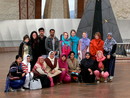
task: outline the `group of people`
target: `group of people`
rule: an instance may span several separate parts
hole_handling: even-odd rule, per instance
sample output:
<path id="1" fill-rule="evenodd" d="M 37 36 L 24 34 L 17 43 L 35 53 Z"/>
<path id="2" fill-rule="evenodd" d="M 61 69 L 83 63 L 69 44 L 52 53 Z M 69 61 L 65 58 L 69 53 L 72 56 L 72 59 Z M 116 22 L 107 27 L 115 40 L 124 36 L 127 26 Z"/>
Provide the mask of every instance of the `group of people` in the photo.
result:
<path id="1" fill-rule="evenodd" d="M 60 37 L 60 41 L 55 35 L 55 31 L 54 29 L 50 29 L 50 33 L 49 37 L 46 37 L 44 28 L 39 28 L 38 30 L 39 34 L 35 31 L 33 31 L 30 35 L 30 37 L 27 35 L 24 36 L 21 45 L 20 43 L 18 55 L 16 55 L 16 60 L 11 65 L 9 69 L 9 72 L 6 79 L 6 83 L 5 92 L 17 90 L 19 90 L 23 91 L 30 88 L 30 79 L 32 78 L 36 78 L 40 79 L 42 87 L 43 88 L 47 87 L 51 87 L 57 84 L 67 83 L 74 82 L 78 82 L 91 83 L 98 82 L 96 83 L 112 81 L 114 75 L 115 61 L 116 42 L 112 36 L 112 33 L 108 33 L 107 37 L 105 41 L 102 40 L 100 32 L 96 32 L 94 36 L 94 39 L 90 40 L 87 33 L 85 32 L 82 33 L 82 38 L 80 39 L 77 35 L 76 37 L 76 32 L 75 30 L 71 30 L 70 35 L 66 32 L 64 32 Z"/>

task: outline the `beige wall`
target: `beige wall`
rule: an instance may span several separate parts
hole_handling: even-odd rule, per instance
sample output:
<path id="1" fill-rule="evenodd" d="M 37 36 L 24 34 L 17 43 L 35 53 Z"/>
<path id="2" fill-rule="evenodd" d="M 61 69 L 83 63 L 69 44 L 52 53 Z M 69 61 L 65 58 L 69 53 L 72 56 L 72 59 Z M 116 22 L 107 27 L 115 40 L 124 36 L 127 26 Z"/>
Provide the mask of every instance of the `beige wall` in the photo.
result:
<path id="1" fill-rule="evenodd" d="M 15 19 L 19 19 L 19 0 L 0 0 L 0 20 L 6 20 Z"/>
<path id="2" fill-rule="evenodd" d="M 117 19 L 119 20 L 126 19 L 130 19 L 130 0 L 110 0 L 113 10 Z"/>

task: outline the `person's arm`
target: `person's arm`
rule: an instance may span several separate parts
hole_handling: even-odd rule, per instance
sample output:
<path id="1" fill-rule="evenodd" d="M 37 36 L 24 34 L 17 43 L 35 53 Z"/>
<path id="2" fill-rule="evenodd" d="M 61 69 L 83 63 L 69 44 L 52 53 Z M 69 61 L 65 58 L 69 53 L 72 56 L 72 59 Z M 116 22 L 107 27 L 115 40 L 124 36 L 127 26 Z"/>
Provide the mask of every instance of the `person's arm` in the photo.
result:
<path id="1" fill-rule="evenodd" d="M 43 75 L 48 73 L 46 73 L 40 68 L 37 68 L 36 70 L 39 74 Z"/>
<path id="2" fill-rule="evenodd" d="M 58 70 L 59 68 L 59 64 L 57 60 L 57 64 L 55 69 L 54 67 L 54 70 Z"/>
<path id="3" fill-rule="evenodd" d="M 22 42 L 19 47 L 18 55 L 19 54 L 21 56 L 22 56 L 23 44 Z"/>
<path id="4" fill-rule="evenodd" d="M 117 44 L 113 45 L 111 52 L 110 50 L 110 55 L 114 54 L 116 52 Z"/>
<path id="5" fill-rule="evenodd" d="M 59 41 L 57 37 L 56 39 L 56 46 L 57 46 L 55 50 L 57 53 L 59 50 Z"/>
<path id="6" fill-rule="evenodd" d="M 75 69 L 80 70 L 79 62 L 76 58 L 76 64 L 77 68 Z"/>
<path id="7" fill-rule="evenodd" d="M 48 46 L 48 38 L 46 38 L 45 41 L 45 46 L 46 50 L 51 51 L 52 51 Z"/>
<path id="8" fill-rule="evenodd" d="M 62 53 L 62 41 L 60 41 L 59 44 L 59 50 L 61 56 Z"/>

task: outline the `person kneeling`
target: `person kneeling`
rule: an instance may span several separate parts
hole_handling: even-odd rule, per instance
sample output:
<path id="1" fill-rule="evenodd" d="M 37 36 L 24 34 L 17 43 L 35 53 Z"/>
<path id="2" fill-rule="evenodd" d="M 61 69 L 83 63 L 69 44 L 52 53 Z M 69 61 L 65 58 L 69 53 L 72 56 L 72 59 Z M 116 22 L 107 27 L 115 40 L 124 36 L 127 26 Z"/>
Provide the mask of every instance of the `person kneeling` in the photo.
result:
<path id="1" fill-rule="evenodd" d="M 96 77 L 97 83 L 99 83 L 101 81 L 107 82 L 107 79 L 109 75 L 107 68 L 107 65 L 105 59 L 107 58 L 104 56 L 102 51 L 97 51 L 96 58 L 96 67 L 97 67 L 95 71 L 94 72 L 94 73 Z"/>
<path id="2" fill-rule="evenodd" d="M 80 74 L 82 78 L 82 81 L 86 83 L 94 83 L 95 81 L 94 68 L 95 70 L 94 62 L 96 62 L 92 59 L 91 58 L 90 54 L 88 51 L 85 55 L 85 58 L 81 60 L 81 66 L 80 64 L 81 69 L 81 73 Z"/>
<path id="3" fill-rule="evenodd" d="M 68 65 L 66 59 L 67 61 L 67 56 L 64 54 L 63 53 L 58 61 L 60 70 L 62 71 L 60 75 L 60 77 L 59 82 L 61 83 L 64 82 L 62 83 L 67 83 L 71 82 L 71 78 L 69 74 L 68 73 Z"/>
<path id="4" fill-rule="evenodd" d="M 34 73 L 34 77 L 39 78 L 40 78 L 42 86 L 42 88 L 53 86 L 54 86 L 53 80 L 48 74 L 45 70 L 46 66 L 44 64 L 44 59 L 41 55 L 41 57 L 39 57 L 35 65 L 34 66 L 33 70 L 32 70 Z"/>
<path id="5" fill-rule="evenodd" d="M 22 57 L 20 55 L 16 55 L 16 59 L 15 62 L 12 63 L 10 67 L 9 72 L 6 79 L 6 83 L 5 92 L 13 91 L 17 90 L 15 91 L 19 90 L 17 91 L 21 90 L 19 91 L 24 91 L 24 89 L 22 88 L 25 82 L 25 77 L 26 79 L 25 75 L 27 75 L 23 72 L 22 67 Z"/>

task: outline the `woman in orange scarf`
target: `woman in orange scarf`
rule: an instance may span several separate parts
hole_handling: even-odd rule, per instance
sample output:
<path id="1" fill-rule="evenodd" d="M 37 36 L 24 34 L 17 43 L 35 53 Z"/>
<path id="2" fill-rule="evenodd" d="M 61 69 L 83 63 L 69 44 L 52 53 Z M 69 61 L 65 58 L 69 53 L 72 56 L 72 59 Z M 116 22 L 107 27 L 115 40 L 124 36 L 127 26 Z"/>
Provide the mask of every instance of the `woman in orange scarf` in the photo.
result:
<path id="1" fill-rule="evenodd" d="M 96 60 L 95 59 L 95 56 L 98 50 L 101 50 L 103 52 L 104 51 L 103 46 L 104 46 L 104 42 L 101 38 L 101 36 L 100 32 L 96 32 L 94 36 L 95 38 L 91 40 L 90 45 L 90 53 L 92 57 L 92 59 Z"/>

